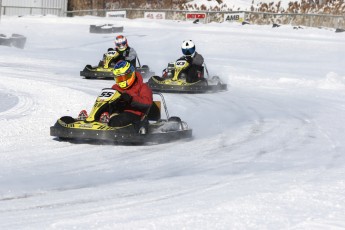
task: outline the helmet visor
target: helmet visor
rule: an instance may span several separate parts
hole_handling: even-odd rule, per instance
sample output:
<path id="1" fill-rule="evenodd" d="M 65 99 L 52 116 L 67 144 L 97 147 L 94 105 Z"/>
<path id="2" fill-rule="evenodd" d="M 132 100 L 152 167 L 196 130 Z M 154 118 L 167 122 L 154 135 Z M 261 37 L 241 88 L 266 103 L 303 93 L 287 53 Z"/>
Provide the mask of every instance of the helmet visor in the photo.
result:
<path id="1" fill-rule="evenodd" d="M 129 72 L 129 73 L 116 76 L 115 75 L 115 79 L 116 83 L 120 83 L 121 82 L 126 81 L 132 77 L 134 76 L 135 72 Z"/>
<path id="2" fill-rule="evenodd" d="M 182 48 L 182 51 L 184 55 L 192 55 L 195 51 L 195 47 L 191 47 L 193 48 Z"/>
<path id="3" fill-rule="evenodd" d="M 123 41 L 117 41 L 115 42 L 116 46 L 125 46 L 127 42 L 125 40 Z"/>

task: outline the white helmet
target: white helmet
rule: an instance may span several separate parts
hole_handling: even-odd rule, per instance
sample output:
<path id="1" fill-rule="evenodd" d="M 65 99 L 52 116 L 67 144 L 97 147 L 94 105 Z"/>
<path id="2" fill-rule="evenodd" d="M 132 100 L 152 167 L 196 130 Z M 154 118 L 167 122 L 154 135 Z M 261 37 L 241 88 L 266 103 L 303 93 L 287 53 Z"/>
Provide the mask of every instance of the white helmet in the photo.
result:
<path id="1" fill-rule="evenodd" d="M 181 46 L 182 50 L 182 53 L 187 56 L 192 56 L 195 52 L 195 45 L 193 41 L 191 40 L 186 40 L 185 42 L 184 40 Z"/>

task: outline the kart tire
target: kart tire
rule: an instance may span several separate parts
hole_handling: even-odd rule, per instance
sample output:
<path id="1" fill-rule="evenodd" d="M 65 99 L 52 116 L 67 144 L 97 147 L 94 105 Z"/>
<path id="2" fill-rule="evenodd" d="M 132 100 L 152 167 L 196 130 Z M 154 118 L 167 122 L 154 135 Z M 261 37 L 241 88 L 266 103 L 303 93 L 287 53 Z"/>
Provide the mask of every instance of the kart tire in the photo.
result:
<path id="1" fill-rule="evenodd" d="M 60 120 L 67 124 L 70 124 L 76 121 L 75 119 L 69 116 L 64 116 L 60 118 Z"/>

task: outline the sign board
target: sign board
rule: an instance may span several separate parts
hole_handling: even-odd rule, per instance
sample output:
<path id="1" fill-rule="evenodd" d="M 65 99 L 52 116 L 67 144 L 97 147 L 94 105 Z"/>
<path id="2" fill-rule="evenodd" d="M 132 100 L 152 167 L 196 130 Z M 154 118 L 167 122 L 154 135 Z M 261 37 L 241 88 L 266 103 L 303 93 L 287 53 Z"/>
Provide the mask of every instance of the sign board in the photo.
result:
<path id="1" fill-rule="evenodd" d="M 166 18 L 165 13 L 166 12 L 145 12 L 144 14 L 144 18 L 151 19 L 164 19 Z"/>
<path id="2" fill-rule="evenodd" d="M 199 19 L 199 21 L 201 21 L 205 23 L 206 21 L 206 13 L 186 13 L 186 19 L 187 21 Z"/>
<path id="3" fill-rule="evenodd" d="M 109 11 L 111 12 L 106 12 L 106 17 L 115 17 L 126 18 L 126 11 Z"/>
<path id="4" fill-rule="evenodd" d="M 206 18 L 206 14 L 204 13 L 186 13 L 186 19 L 194 19 L 192 20 L 197 19 L 204 19 Z"/>
<path id="5" fill-rule="evenodd" d="M 224 14 L 224 22 L 243 22 L 244 20 L 244 13 L 232 13 L 228 14 Z"/>

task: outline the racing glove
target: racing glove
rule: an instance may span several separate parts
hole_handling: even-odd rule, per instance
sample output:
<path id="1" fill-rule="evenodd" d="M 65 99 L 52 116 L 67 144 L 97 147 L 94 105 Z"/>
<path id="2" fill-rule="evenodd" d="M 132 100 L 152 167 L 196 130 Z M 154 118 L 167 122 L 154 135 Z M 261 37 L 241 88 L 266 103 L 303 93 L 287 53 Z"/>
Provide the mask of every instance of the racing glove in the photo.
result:
<path id="1" fill-rule="evenodd" d="M 128 104 L 130 104 L 132 100 L 132 96 L 127 93 L 122 93 L 120 97 L 120 101 L 122 101 Z"/>
<path id="2" fill-rule="evenodd" d="M 129 94 L 125 93 L 122 93 L 118 100 L 115 101 L 110 104 L 110 111 L 113 112 L 121 113 L 122 112 L 129 106 L 132 100 L 132 98 Z"/>
<path id="3" fill-rule="evenodd" d="M 185 60 L 190 64 L 192 64 L 192 63 L 193 60 L 191 56 L 185 56 Z"/>

